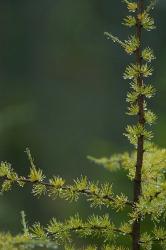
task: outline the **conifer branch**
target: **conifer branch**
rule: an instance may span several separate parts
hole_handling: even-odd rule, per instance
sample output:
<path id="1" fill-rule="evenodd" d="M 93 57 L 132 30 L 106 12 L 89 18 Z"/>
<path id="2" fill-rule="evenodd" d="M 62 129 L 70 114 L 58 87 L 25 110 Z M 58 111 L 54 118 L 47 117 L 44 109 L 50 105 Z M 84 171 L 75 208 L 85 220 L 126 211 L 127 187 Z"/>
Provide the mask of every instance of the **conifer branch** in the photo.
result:
<path id="1" fill-rule="evenodd" d="M 138 250 L 142 249 L 151 250 L 154 244 L 158 243 L 166 250 L 166 229 L 155 225 L 161 221 L 161 214 L 165 219 L 166 215 L 166 149 L 161 149 L 155 146 L 151 141 L 153 134 L 147 129 L 156 121 L 157 117 L 147 106 L 147 100 L 154 96 L 156 91 L 151 84 L 146 84 L 144 79 L 152 75 L 153 70 L 150 64 L 155 57 L 152 49 L 148 47 L 142 48 L 142 33 L 143 29 L 149 31 L 155 28 L 153 17 L 150 16 L 150 12 L 156 4 L 156 0 L 149 0 L 149 4 L 144 7 L 145 0 L 122 0 L 126 5 L 130 15 L 123 19 L 123 24 L 128 27 L 135 27 L 136 31 L 134 35 L 130 35 L 127 40 L 122 41 L 111 33 L 105 32 L 106 37 L 112 40 L 121 46 L 128 55 L 136 55 L 136 61 L 127 66 L 123 76 L 124 79 L 131 80 L 130 85 L 131 89 L 127 96 L 126 100 L 129 104 L 127 112 L 128 116 L 137 116 L 137 123 L 133 125 L 128 125 L 124 134 L 135 148 L 134 152 L 113 155 L 109 158 L 105 158 L 98 159 L 88 156 L 90 160 L 99 165 L 102 165 L 110 171 L 122 168 L 127 171 L 127 176 L 133 183 L 134 190 L 133 197 L 133 201 L 129 201 L 128 197 L 123 194 L 115 195 L 112 190 L 112 185 L 109 183 L 101 184 L 88 181 L 87 176 L 74 180 L 72 184 L 66 184 L 65 180 L 60 177 L 54 176 L 47 180 L 42 170 L 37 168 L 32 157 L 29 149 L 25 149 L 30 163 L 30 170 L 28 175 L 20 176 L 12 169 L 10 164 L 6 162 L 0 163 L 0 181 L 2 182 L 1 193 L 11 190 L 13 184 L 17 184 L 22 187 L 29 183 L 32 187 L 32 195 L 39 197 L 46 194 L 53 199 L 58 197 L 71 201 L 77 201 L 82 194 L 90 203 L 92 207 L 99 207 L 104 206 L 113 208 L 117 212 L 127 207 L 131 208 L 128 213 L 129 219 L 127 223 L 123 223 L 120 227 L 116 227 L 110 220 L 109 215 L 99 216 L 90 216 L 85 222 L 77 215 L 68 219 L 64 222 L 58 222 L 54 217 L 45 228 L 38 222 L 33 224 L 31 229 L 27 224 L 24 212 L 22 212 L 22 224 L 24 233 L 16 236 L 0 233 L 0 249 L 15 250 L 21 250 L 41 245 L 45 247 L 54 248 L 59 244 L 63 244 L 65 250 L 74 250 L 78 248 L 71 245 L 75 234 L 81 238 L 92 237 L 98 238 L 102 240 L 102 246 L 88 246 L 83 250 L 127 250 L 126 248 L 110 244 L 114 240 L 116 236 L 129 236 L 132 240 L 132 250 Z M 155 226 L 150 233 L 141 233 L 141 220 L 145 219 L 149 214 Z"/>
<path id="2" fill-rule="evenodd" d="M 49 239 L 53 240 L 58 244 L 64 244 L 68 242 L 72 242 L 73 232 L 77 235 L 82 238 L 91 237 L 97 237 L 103 240 L 103 242 L 109 242 L 113 240 L 115 235 L 114 233 L 117 233 L 124 236 L 126 235 L 130 236 L 131 234 L 131 225 L 129 224 L 125 224 L 118 228 L 115 227 L 114 223 L 110 222 L 109 216 L 108 215 L 100 216 L 90 216 L 86 222 L 83 222 L 80 218 L 78 214 L 76 216 L 72 217 L 71 217 L 63 223 L 58 221 L 54 218 L 50 221 L 46 227 L 41 226 L 40 223 L 36 223 L 31 227 L 30 231 L 34 239 Z"/>
<path id="3" fill-rule="evenodd" d="M 163 250 L 164 248 L 165 250 L 166 244 L 166 232 L 165 228 L 161 227 L 155 227 L 155 228 L 152 233 L 153 234 L 149 234 L 146 232 L 143 234 L 141 236 L 140 244 L 143 248 L 149 250 L 147 249 L 152 249 L 152 245 L 156 244 L 160 244 Z"/>
<path id="4" fill-rule="evenodd" d="M 79 179 L 74 180 L 73 185 L 65 185 L 65 181 L 60 177 L 55 177 L 55 176 L 48 181 L 44 181 L 45 177 L 40 169 L 37 169 L 33 163 L 28 177 L 18 176 L 11 167 L 10 164 L 2 162 L 0 168 L 0 178 L 2 181 L 2 192 L 10 190 L 13 183 L 15 183 L 22 187 L 26 184 L 32 184 L 32 191 L 33 195 L 39 197 L 47 193 L 53 200 L 58 197 L 73 201 L 77 201 L 80 195 L 84 195 L 91 204 L 91 206 L 95 207 L 105 205 L 103 206 L 111 207 L 118 211 L 119 210 L 123 209 L 126 205 L 131 207 L 133 204 L 124 194 L 118 195 L 114 195 L 112 191 L 112 185 L 107 183 L 100 185 L 96 183 L 88 181 L 86 177 L 82 177 Z"/>

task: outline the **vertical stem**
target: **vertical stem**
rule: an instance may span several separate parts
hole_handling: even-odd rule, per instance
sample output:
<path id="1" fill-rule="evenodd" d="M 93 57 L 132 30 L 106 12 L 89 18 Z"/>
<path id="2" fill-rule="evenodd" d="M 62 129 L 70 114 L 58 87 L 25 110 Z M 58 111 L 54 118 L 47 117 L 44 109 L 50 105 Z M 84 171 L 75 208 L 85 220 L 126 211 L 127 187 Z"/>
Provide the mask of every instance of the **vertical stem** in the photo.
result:
<path id="1" fill-rule="evenodd" d="M 142 169 L 143 162 L 144 146 L 144 136 L 142 135 L 138 138 L 137 147 L 137 159 L 135 169 L 134 190 L 134 203 L 138 202 L 142 191 L 141 189 Z M 140 240 L 140 236 L 141 222 L 139 217 L 137 221 L 136 219 L 133 224 L 132 235 L 132 249 L 135 250 L 140 250 L 140 243 L 139 245 Z M 136 62 L 141 68 L 142 62 L 141 50 L 142 26 L 138 18 L 137 17 L 136 34 L 140 42 L 140 45 L 136 52 Z M 139 108 L 138 119 L 139 123 L 144 127 L 145 123 L 144 112 L 144 97 L 145 96 L 141 95 L 138 98 L 138 104 Z M 145 0 L 137 0 L 138 6 L 137 15 L 143 12 L 143 1 Z M 137 83 L 139 86 L 143 86 L 143 79 L 141 75 L 137 78 Z"/>

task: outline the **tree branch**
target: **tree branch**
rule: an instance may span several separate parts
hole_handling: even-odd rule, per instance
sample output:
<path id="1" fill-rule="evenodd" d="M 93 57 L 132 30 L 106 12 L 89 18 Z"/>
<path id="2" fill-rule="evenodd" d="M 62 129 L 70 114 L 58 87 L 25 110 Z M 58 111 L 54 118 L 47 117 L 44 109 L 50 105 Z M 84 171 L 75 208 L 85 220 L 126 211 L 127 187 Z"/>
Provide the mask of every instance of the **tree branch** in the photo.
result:
<path id="1" fill-rule="evenodd" d="M 134 201 L 135 203 L 139 202 L 139 198 L 141 194 L 142 190 L 141 189 L 142 169 L 143 164 L 144 144 L 144 137 L 145 136 L 141 135 L 138 137 L 137 148 L 137 158 L 135 171 L 134 188 Z M 136 61 L 137 65 L 142 66 L 142 55 L 141 50 L 142 30 L 142 26 L 140 21 L 137 16 L 143 12 L 143 0 L 137 0 L 138 7 L 136 21 L 137 19 L 136 28 L 136 35 L 139 40 L 140 44 L 137 50 L 136 51 Z M 135 250 L 140 250 L 140 243 L 139 245 L 140 237 L 140 218 L 137 219 L 139 220 L 134 221 L 133 225 L 132 236 L 132 249 Z M 141 124 L 143 128 L 145 124 L 144 109 L 144 96 L 139 94 L 138 99 L 138 105 L 139 109 L 138 118 L 139 124 Z M 144 83 L 143 84 L 143 80 L 142 75 L 139 75 L 137 79 L 137 83 L 139 87 L 142 87 Z"/>
<path id="2" fill-rule="evenodd" d="M 103 193 L 101 187 L 100 189 L 99 187 L 97 192 L 94 190 L 93 192 L 88 186 L 85 188 L 79 188 L 72 186 L 74 185 L 62 185 L 56 186 L 50 182 L 35 180 L 37 181 L 33 181 L 28 178 L 24 177 L 18 177 L 13 181 L 13 179 L 6 176 L 2 176 L 4 177 L 0 177 L 0 179 L 4 181 L 8 181 L 14 182 L 35 185 L 33 186 L 41 185 L 45 187 L 46 189 L 47 190 L 44 190 L 49 192 L 53 190 L 61 192 L 69 191 L 74 192 L 79 195 L 80 194 L 87 196 L 89 200 L 93 202 L 93 198 L 98 200 L 102 202 L 101 203 L 100 205 L 113 205 L 113 203 L 116 203 L 119 196 L 108 195 Z M 133 206 L 133 202 L 132 201 L 126 200 L 124 203 L 129 206 Z M 44 191 L 42 192 L 45 193 Z"/>

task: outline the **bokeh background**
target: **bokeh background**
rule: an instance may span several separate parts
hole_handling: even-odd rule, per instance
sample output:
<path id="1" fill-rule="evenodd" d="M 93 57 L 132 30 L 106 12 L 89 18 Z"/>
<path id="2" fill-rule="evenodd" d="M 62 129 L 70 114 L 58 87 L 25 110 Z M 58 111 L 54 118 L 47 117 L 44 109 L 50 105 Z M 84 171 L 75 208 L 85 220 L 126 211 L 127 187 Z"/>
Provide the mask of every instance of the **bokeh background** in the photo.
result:
<path id="1" fill-rule="evenodd" d="M 122 79 L 122 74 L 127 63 L 135 58 L 126 56 L 119 47 L 106 39 L 103 35 L 104 31 L 111 31 L 122 39 L 126 38 L 131 31 L 121 25 L 122 18 L 127 14 L 127 10 L 120 0 L 10 0 L 0 0 L 0 160 L 9 161 L 20 174 L 28 173 L 29 165 L 24 148 L 29 147 L 36 161 L 36 165 L 43 169 L 47 176 L 60 175 L 70 181 L 80 175 L 87 175 L 89 179 L 114 182 L 114 190 L 119 193 L 123 191 L 130 195 L 132 194 L 132 187 L 123 173 L 110 173 L 103 169 L 90 163 L 87 159 L 87 155 L 92 155 L 97 157 L 108 156 L 116 152 L 131 150 L 129 143 L 123 135 L 124 128 L 130 121 L 125 114 L 126 108 L 125 96 L 129 86 L 128 82 Z M 25 209 L 29 223 L 39 220 L 45 225 L 52 216 L 62 219 L 79 212 L 84 219 L 88 214 L 108 212 L 113 215 L 111 211 L 106 210 L 102 211 L 91 209 L 83 199 L 76 203 L 70 203 L 60 200 L 52 201 L 46 197 L 34 200 L 28 187 L 20 192 L 16 187 L 13 192 L 0 197 L 0 230 L 9 230 L 15 233 L 21 231 L 20 218 L 20 211 Z M 151 81 L 159 91 L 151 105 L 153 110 L 160 116 L 154 128 L 155 134 L 155 142 L 164 148 L 166 138 L 165 127 L 166 121 L 165 110 L 166 72 L 165 68 L 166 48 L 166 37 L 165 26 L 166 0 L 160 0 L 154 13 L 158 29 L 153 32 L 145 32 L 144 37 L 146 41 L 145 45 L 150 45 L 154 49 L 157 59 L 154 63 L 155 72 Z M 123 218 L 123 214 L 116 217 L 112 216 L 117 224 Z"/>

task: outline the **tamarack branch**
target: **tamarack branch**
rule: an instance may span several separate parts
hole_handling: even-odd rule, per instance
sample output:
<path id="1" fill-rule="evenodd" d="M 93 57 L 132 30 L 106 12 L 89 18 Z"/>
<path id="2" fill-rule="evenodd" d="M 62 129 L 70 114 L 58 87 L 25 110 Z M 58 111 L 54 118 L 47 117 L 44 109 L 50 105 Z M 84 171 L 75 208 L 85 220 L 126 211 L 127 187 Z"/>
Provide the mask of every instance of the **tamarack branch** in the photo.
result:
<path id="1" fill-rule="evenodd" d="M 87 177 L 83 177 L 73 180 L 72 184 L 66 184 L 65 180 L 58 176 L 47 178 L 41 169 L 36 166 L 29 149 L 26 150 L 30 166 L 29 172 L 26 176 L 21 176 L 6 162 L 1 162 L 0 167 L 0 171 L 1 193 L 3 194 L 12 189 L 15 184 L 22 188 L 26 188 L 26 185 L 31 185 L 33 195 L 39 198 L 43 195 L 48 195 L 52 200 L 59 198 L 69 201 L 77 201 L 80 196 L 84 196 L 93 208 L 99 207 L 100 208 L 112 209 L 118 214 L 123 211 L 126 215 L 126 219 L 119 225 L 115 224 L 108 213 L 101 216 L 92 215 L 83 221 L 78 214 L 60 223 L 56 218 L 52 218 L 46 226 L 42 226 L 39 221 L 30 226 L 27 224 L 25 213 L 22 211 L 22 220 L 23 232 L 15 236 L 9 233 L 0 233 L 0 249 L 17 250 L 31 249 L 37 246 L 42 246 L 50 249 L 54 249 L 59 245 L 63 246 L 65 250 L 83 249 L 86 250 L 123 250 L 127 249 L 140 250 L 140 249 L 151 250 L 157 243 L 157 248 L 166 249 L 166 229 L 162 223 L 166 215 L 166 150 L 155 145 L 152 141 L 153 134 L 149 127 L 156 121 L 157 117 L 148 106 L 148 100 L 155 96 L 156 90 L 146 79 L 154 74 L 151 63 L 155 58 L 153 51 L 150 47 L 143 48 L 143 31 L 150 31 L 156 28 L 151 13 L 156 4 L 156 0 L 147 1 L 143 0 L 130 1 L 128 0 L 123 0 L 130 14 L 123 19 L 123 25 L 134 30 L 134 34 L 123 40 L 109 32 L 105 32 L 106 37 L 116 43 L 130 56 L 135 56 L 135 63 L 130 63 L 126 68 L 122 78 L 130 81 L 130 90 L 127 94 L 126 100 L 128 104 L 127 115 L 136 117 L 136 124 L 131 125 L 127 125 L 124 135 L 134 147 L 133 151 L 116 154 L 98 159 L 92 156 L 88 156 L 89 160 L 97 165 L 102 166 L 108 171 L 123 170 L 126 174 L 133 187 L 133 197 L 129 198 L 125 193 L 115 194 L 111 183 L 102 183 L 89 181 Z M 100 243 L 95 245 L 87 245 L 82 248 L 75 243 L 73 233 L 79 238 L 91 238 L 100 239 Z M 146 218 L 152 223 L 151 230 L 147 230 L 144 224 Z M 131 240 L 128 246 L 124 240 L 123 246 L 119 242 L 121 237 Z"/>

